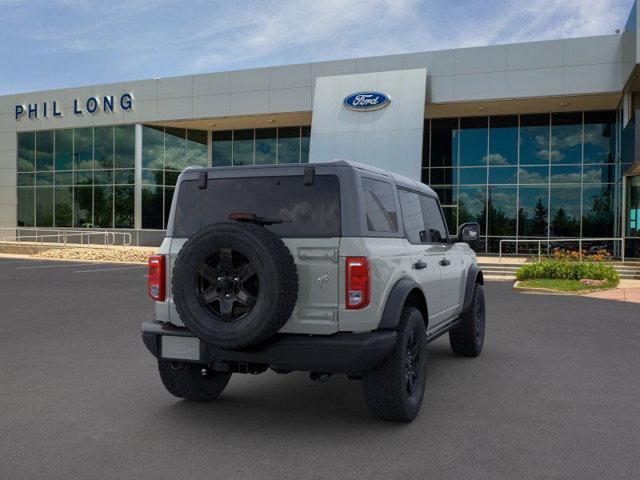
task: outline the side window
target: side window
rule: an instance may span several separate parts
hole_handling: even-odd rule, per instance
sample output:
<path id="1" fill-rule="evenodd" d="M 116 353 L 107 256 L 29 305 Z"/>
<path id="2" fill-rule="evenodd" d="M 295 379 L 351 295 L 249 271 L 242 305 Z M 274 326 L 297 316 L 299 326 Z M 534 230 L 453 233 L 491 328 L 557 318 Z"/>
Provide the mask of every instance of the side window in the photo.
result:
<path id="1" fill-rule="evenodd" d="M 413 192 L 399 189 L 399 195 L 404 229 L 409 241 L 413 244 L 417 244 L 424 243 L 427 239 L 425 224 L 421 206 L 420 196 Z"/>
<path id="2" fill-rule="evenodd" d="M 397 215 L 392 185 L 386 182 L 367 178 L 362 178 L 362 183 L 366 221 L 368 230 L 373 232 L 396 233 L 398 229 Z"/>
<path id="3" fill-rule="evenodd" d="M 427 241 L 435 243 L 448 243 L 448 234 L 437 200 L 431 197 L 421 195 L 422 210 L 424 215 L 424 220 L 427 227 Z"/>

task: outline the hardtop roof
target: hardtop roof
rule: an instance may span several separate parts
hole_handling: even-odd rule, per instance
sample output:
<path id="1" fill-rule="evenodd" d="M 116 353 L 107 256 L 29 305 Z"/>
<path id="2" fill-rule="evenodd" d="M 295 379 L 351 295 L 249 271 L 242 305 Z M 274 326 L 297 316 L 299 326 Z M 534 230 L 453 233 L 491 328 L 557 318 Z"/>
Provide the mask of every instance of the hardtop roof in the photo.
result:
<path id="1" fill-rule="evenodd" d="M 308 167 L 335 167 L 356 169 L 378 175 L 390 177 L 395 182 L 397 186 L 419 191 L 436 197 L 435 192 L 427 185 L 421 182 L 393 172 L 369 165 L 353 161 L 337 159 L 326 162 L 295 164 L 267 165 L 239 166 L 206 167 L 206 170 L 213 173 L 218 172 L 227 174 L 231 171 L 243 172 L 241 176 L 247 176 L 250 172 L 282 169 L 298 169 L 303 170 Z M 184 171 L 202 171 L 204 167 L 188 167 Z"/>

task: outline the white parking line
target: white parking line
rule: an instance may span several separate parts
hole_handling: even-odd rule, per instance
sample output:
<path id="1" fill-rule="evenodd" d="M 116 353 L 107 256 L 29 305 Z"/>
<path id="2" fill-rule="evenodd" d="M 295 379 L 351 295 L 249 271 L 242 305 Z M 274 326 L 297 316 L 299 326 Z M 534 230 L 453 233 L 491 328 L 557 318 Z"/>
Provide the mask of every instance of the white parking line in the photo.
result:
<path id="1" fill-rule="evenodd" d="M 73 274 L 82 273 L 99 272 L 106 271 L 123 270 L 140 269 L 147 268 L 146 264 L 145 266 L 120 267 L 95 269 L 85 270 L 74 271 Z"/>
<path id="2" fill-rule="evenodd" d="M 46 265 L 28 266 L 20 267 L 16 267 L 16 270 L 25 269 L 30 269 L 49 268 L 68 267 L 87 266 L 87 263 L 82 263 L 80 264 L 64 264 Z"/>

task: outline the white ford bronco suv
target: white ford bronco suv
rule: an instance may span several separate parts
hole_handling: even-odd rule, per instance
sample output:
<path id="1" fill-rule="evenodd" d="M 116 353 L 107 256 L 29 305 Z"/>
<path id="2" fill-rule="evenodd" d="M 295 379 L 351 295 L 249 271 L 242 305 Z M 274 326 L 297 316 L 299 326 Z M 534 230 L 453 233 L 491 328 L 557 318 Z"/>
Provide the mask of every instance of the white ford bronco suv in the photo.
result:
<path id="1" fill-rule="evenodd" d="M 206 169 L 189 167 L 180 175 L 172 204 L 165 238 L 157 254 L 149 259 L 148 291 L 155 303 L 155 319 L 142 324 L 142 338 L 149 351 L 157 358 L 160 376 L 166 389 L 175 396 L 193 400 L 212 400 L 221 394 L 233 373 L 308 371 L 314 380 L 325 380 L 332 374 L 345 374 L 362 382 L 365 400 L 371 413 L 386 420 L 411 421 L 418 414 L 426 387 L 427 343 L 448 332 L 453 353 L 465 356 L 479 356 L 483 346 L 485 326 L 483 277 L 469 244 L 479 239 L 479 224 L 462 224 L 456 236 L 449 235 L 436 193 L 424 184 L 383 170 L 346 161 L 334 161 L 329 163 Z"/>

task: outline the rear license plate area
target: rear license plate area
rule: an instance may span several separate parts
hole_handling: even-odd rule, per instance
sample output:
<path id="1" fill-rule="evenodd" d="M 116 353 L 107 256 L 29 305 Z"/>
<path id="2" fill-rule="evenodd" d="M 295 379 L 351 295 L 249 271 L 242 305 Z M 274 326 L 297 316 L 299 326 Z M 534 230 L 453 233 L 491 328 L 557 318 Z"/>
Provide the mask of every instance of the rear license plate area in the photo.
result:
<path id="1" fill-rule="evenodd" d="M 162 336 L 161 339 L 161 354 L 162 358 L 180 360 L 200 361 L 200 342 L 198 338 L 194 337 Z"/>

